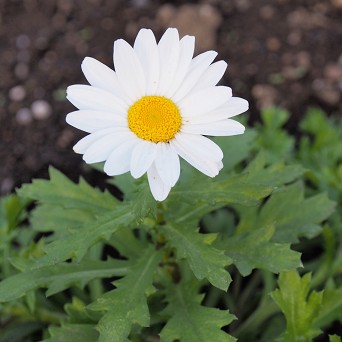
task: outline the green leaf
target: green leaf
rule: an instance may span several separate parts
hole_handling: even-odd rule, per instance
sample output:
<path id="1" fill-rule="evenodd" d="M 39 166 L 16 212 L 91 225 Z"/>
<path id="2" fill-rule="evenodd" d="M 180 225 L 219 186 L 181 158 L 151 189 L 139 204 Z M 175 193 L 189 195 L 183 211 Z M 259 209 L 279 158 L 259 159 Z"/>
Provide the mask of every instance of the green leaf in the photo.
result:
<path id="1" fill-rule="evenodd" d="M 12 194 L 7 196 L 0 199 L 0 235 L 2 231 L 3 233 L 8 232 L 14 229 L 24 217 L 24 209 L 28 203 L 28 201 L 21 199 L 17 195 Z"/>
<path id="2" fill-rule="evenodd" d="M 67 229 L 79 227 L 85 222 L 90 221 L 94 219 L 94 214 L 90 210 L 80 209 L 66 209 L 62 207 L 54 205 L 46 204 L 42 204 L 35 208 L 32 213 L 30 219 L 31 226 L 33 230 L 41 232 L 48 232 L 52 231 L 56 233 L 57 232 L 63 234 L 69 230 Z"/>
<path id="3" fill-rule="evenodd" d="M 323 294 L 323 298 L 320 310 L 318 314 L 314 320 L 314 326 L 317 327 L 322 328 L 327 326 L 336 320 L 338 321 L 342 321 L 342 287 L 337 288 L 326 288 Z"/>
<path id="4" fill-rule="evenodd" d="M 328 217 L 335 210 L 335 202 L 329 200 L 326 194 L 319 194 L 308 198 L 304 198 L 304 186 L 300 181 L 292 185 L 287 186 L 273 193 L 271 197 L 263 207 L 260 213 L 257 225 L 260 227 L 275 224 L 276 230 L 273 240 L 277 242 L 288 243 L 297 242 L 299 237 L 304 236 L 310 238 L 318 234 L 321 230 L 320 223 Z"/>
<path id="5" fill-rule="evenodd" d="M 224 252 L 211 245 L 216 238 L 216 234 L 201 234 L 194 230 L 187 227 L 170 223 L 160 228 L 171 246 L 177 250 L 177 259 L 186 259 L 195 276 L 200 280 L 206 278 L 211 284 L 220 289 L 227 290 L 231 281 L 231 277 L 225 267 L 232 262 L 230 258 L 224 255 Z"/>
<path id="6" fill-rule="evenodd" d="M 161 259 L 161 253 L 149 248 L 131 269 L 127 276 L 115 282 L 117 289 L 108 292 L 87 307 L 91 310 L 104 312 L 104 313 L 98 324 L 96 329 L 100 332 L 99 342 L 120 342 L 124 341 L 130 333 L 133 324 L 137 324 L 144 328 L 150 325 L 150 316 L 147 301 L 147 292 L 151 290 L 153 280 L 153 276 Z"/>
<path id="7" fill-rule="evenodd" d="M 189 341 L 206 342 L 210 341 L 221 342 L 232 342 L 237 340 L 220 329 L 229 324 L 235 317 L 227 311 L 207 307 L 200 305 L 203 296 L 197 294 L 197 291 L 193 291 L 190 284 L 184 281 L 180 282 L 182 283 L 170 285 L 167 291 L 168 306 L 164 311 L 170 318 L 160 334 L 160 342 L 172 342 L 176 340 L 183 341 Z"/>
<path id="8" fill-rule="evenodd" d="M 72 324 L 66 323 L 59 327 L 50 327 L 49 332 L 51 336 L 50 338 L 43 340 L 46 342 L 63 342 L 67 341 L 80 342 L 91 342 L 98 341 L 99 335 L 95 329 L 95 325 L 85 324 Z"/>
<path id="9" fill-rule="evenodd" d="M 294 251 L 290 249 L 290 244 L 285 244 L 275 243 L 270 241 L 275 231 L 274 226 L 270 225 L 265 227 L 253 230 L 246 233 L 242 233 L 225 239 L 219 244 L 226 250 L 226 254 L 231 258 L 243 276 L 247 276 L 251 273 L 252 269 L 259 268 L 268 270 L 274 273 L 291 270 L 302 265 L 300 259 L 300 253 Z"/>
<path id="10" fill-rule="evenodd" d="M 276 187 L 292 182 L 304 174 L 305 170 L 301 165 L 285 165 L 284 162 L 280 161 L 271 165 L 266 167 L 267 163 L 265 153 L 259 153 L 255 159 L 251 161 L 245 171 L 249 173 L 249 181 L 253 181 L 254 183 Z"/>
<path id="11" fill-rule="evenodd" d="M 73 297 L 71 303 L 68 303 L 64 305 L 64 309 L 67 314 L 67 321 L 68 323 L 77 324 L 93 324 L 93 323 L 98 321 L 98 318 L 95 317 L 95 315 L 98 316 L 97 313 L 91 312 L 93 311 L 88 310 L 84 302 L 77 297 Z"/>
<path id="12" fill-rule="evenodd" d="M 336 203 L 332 201 L 323 193 L 307 198 L 304 197 L 304 186 L 302 182 L 299 182 L 277 189 L 260 209 L 253 207 L 246 208 L 238 206 L 234 207 L 239 211 L 240 219 L 237 229 L 238 233 L 244 232 L 258 228 L 274 225 L 276 229 L 274 236 L 272 237 L 272 241 L 280 243 L 291 243 L 298 242 L 298 238 L 304 236 L 308 238 L 312 238 L 321 232 L 322 228 L 320 223 L 329 217 L 334 211 Z"/>
<path id="13" fill-rule="evenodd" d="M 249 180 L 248 174 L 243 174 L 241 175 L 231 176 L 223 180 L 219 180 L 211 179 L 205 176 L 197 176 L 185 183 L 184 182 L 175 187 L 175 188 L 170 194 L 170 199 L 167 204 L 168 206 L 173 205 L 179 207 L 179 202 L 185 202 L 193 205 L 197 203 L 204 203 L 214 205 L 219 204 L 223 205 L 232 204 L 253 205 L 257 205 L 261 199 L 269 195 L 272 191 L 272 187 L 259 184 Z"/>
<path id="14" fill-rule="evenodd" d="M 323 292 L 316 292 L 312 291 L 308 296 L 310 290 L 311 274 L 306 274 L 301 278 L 296 271 L 280 273 L 279 280 L 278 279 L 279 288 L 272 292 L 271 295 L 273 299 L 280 308 L 286 317 L 287 327 L 286 331 L 281 340 L 285 342 L 301 341 L 306 342 L 311 342 L 313 338 L 320 334 L 320 330 L 313 327 L 313 322 L 319 311 L 323 296 Z"/>
<path id="15" fill-rule="evenodd" d="M 116 260 L 99 261 L 89 260 L 85 260 L 79 264 L 72 264 L 68 263 L 43 267 L 38 269 L 26 271 L 3 280 L 0 284 L 0 302 L 11 301 L 23 296 L 28 292 L 34 289 L 48 287 L 47 294 L 49 296 L 62 291 L 74 285 L 78 286 L 82 289 L 91 279 L 116 276 L 121 276 L 127 273 L 127 269 L 129 265 L 128 261 Z"/>
<path id="16" fill-rule="evenodd" d="M 257 140 L 257 143 L 266 155 L 266 160 L 271 163 L 279 162 L 279 156 L 282 159 L 288 159 L 293 151 L 294 143 L 294 138 L 288 135 L 288 133 L 281 127 L 285 124 L 289 117 L 289 113 L 285 110 L 278 108 L 275 107 L 271 108 L 263 109 L 261 113 L 263 124 L 258 127 L 259 133 Z"/>
<path id="17" fill-rule="evenodd" d="M 341 337 L 337 335 L 329 335 L 329 342 L 341 342 Z"/>
<path id="18" fill-rule="evenodd" d="M 78 229 L 70 230 L 69 234 L 64 236 L 64 237 L 50 243 L 44 247 L 45 255 L 39 259 L 33 261 L 31 268 L 37 268 L 58 263 L 66 260 L 70 258 L 76 259 L 79 262 L 84 256 L 90 247 L 96 243 L 103 240 L 108 240 L 114 232 L 124 227 L 128 227 L 134 224 L 135 220 L 128 205 L 120 204 L 99 218 L 86 224 Z"/>
<path id="19" fill-rule="evenodd" d="M 94 211 L 106 209 L 112 209 L 120 202 L 107 192 L 102 192 L 92 187 L 81 178 L 79 184 L 75 184 L 55 168 L 49 167 L 50 180 L 34 180 L 32 184 L 24 185 L 17 191 L 20 196 L 37 200 L 42 203 L 46 204 L 55 205 L 65 208 L 72 209 L 90 209 Z"/>

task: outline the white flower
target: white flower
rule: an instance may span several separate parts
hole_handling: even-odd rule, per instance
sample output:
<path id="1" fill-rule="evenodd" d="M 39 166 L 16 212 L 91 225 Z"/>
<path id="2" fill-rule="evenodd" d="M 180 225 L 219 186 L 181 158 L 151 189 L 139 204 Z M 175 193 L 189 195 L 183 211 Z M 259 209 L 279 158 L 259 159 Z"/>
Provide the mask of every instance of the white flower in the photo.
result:
<path id="1" fill-rule="evenodd" d="M 93 58 L 86 57 L 82 64 L 82 70 L 90 85 L 72 85 L 67 88 L 67 97 L 79 110 L 68 114 L 66 120 L 69 124 L 90 134 L 79 141 L 74 147 L 74 151 L 83 155 L 83 159 L 88 163 L 105 162 L 103 171 L 110 176 L 123 174 L 129 171 L 134 178 L 139 178 L 147 172 L 150 189 L 155 199 L 161 201 L 165 199 L 179 178 L 180 172 L 179 156 L 206 175 L 212 177 L 216 176 L 222 167 L 223 154 L 220 148 L 206 136 L 229 136 L 244 133 L 244 126 L 230 118 L 247 110 L 248 102 L 242 98 L 232 97 L 231 87 L 216 86 L 226 70 L 227 64 L 223 61 L 212 63 L 217 55 L 216 51 L 208 51 L 193 58 L 195 38 L 187 35 L 180 40 L 178 30 L 170 27 L 157 44 L 153 32 L 147 29 L 141 29 L 136 38 L 133 49 L 126 41 L 120 39 L 114 42 L 114 71 Z"/>

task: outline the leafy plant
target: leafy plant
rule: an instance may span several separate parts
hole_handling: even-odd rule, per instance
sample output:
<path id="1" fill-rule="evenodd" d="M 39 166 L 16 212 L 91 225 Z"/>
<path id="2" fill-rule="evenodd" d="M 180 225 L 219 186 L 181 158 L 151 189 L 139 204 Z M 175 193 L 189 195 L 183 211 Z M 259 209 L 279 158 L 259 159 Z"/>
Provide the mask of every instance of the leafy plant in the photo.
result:
<path id="1" fill-rule="evenodd" d="M 81 179 L 77 185 L 54 168 L 49 168 L 50 180 L 34 180 L 0 202 L 0 272 L 0 341 L 140 341 L 292 341 L 312 341 L 320 335 L 337 342 L 342 315 L 341 179 L 342 125 L 315 108 L 309 111 L 300 126 L 300 138 L 296 141 L 283 127 L 290 115 L 286 111 L 274 108 L 262 112 L 262 123 L 238 137 L 214 139 L 224 150 L 224 168 L 218 177 L 210 180 L 184 163 L 180 181 L 165 202 L 156 202 L 150 193 L 146 179 L 133 180 L 125 175 L 107 180 L 124 194 L 122 201 L 108 191 L 100 191 Z"/>

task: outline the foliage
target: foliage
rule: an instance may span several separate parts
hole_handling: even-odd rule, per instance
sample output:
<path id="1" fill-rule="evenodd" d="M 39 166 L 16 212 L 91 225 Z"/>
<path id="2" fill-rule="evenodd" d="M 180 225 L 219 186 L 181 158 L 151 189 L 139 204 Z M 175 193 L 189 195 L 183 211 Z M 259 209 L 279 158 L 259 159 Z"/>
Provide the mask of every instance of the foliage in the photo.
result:
<path id="1" fill-rule="evenodd" d="M 146 178 L 135 180 L 128 174 L 107 180 L 123 193 L 122 201 L 107 190 L 101 191 L 81 179 L 77 185 L 53 167 L 48 180 L 36 180 L 23 186 L 15 193 L 0 200 L 0 341 L 129 341 L 287 341 L 310 341 L 319 337 L 339 342 L 342 316 L 342 217 L 342 164 L 342 125 L 316 108 L 309 110 L 299 127 L 298 139 L 291 135 L 282 127 L 290 117 L 286 111 L 273 107 L 262 112 L 262 122 L 239 137 L 214 138 L 224 151 L 224 168 L 215 179 L 208 178 L 186 164 L 182 164 L 182 177 L 165 202 L 157 203 L 150 194 Z"/>

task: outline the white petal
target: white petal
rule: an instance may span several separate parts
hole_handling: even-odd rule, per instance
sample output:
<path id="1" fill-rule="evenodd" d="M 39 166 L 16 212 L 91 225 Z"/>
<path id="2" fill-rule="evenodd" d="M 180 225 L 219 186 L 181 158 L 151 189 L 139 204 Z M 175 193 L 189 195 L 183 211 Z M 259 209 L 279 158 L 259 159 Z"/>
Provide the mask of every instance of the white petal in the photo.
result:
<path id="1" fill-rule="evenodd" d="M 220 80 L 224 74 L 227 67 L 227 63 L 223 61 L 219 61 L 210 65 L 199 80 L 192 90 L 192 92 L 200 89 L 212 87 L 216 85 Z"/>
<path id="2" fill-rule="evenodd" d="M 107 91 L 117 96 L 127 103 L 128 103 L 128 99 L 122 90 L 117 77 L 116 73 L 110 68 L 104 64 L 95 59 L 90 57 L 86 57 L 83 61 L 81 65 L 82 70 L 85 76 L 89 83 L 93 86 Z"/>
<path id="3" fill-rule="evenodd" d="M 136 145 L 133 151 L 131 158 L 130 166 L 131 174 L 133 178 L 139 178 L 148 170 L 155 159 L 157 150 L 157 144 L 149 141 L 142 141 L 137 145 Z"/>
<path id="4" fill-rule="evenodd" d="M 194 167 L 206 175 L 210 177 L 215 177 L 219 172 L 218 161 L 220 160 L 207 159 L 206 153 L 204 154 L 198 154 L 198 146 L 193 151 L 192 147 L 194 146 L 185 141 L 188 139 L 179 139 L 179 137 L 186 134 L 179 133 L 170 143 L 175 149 L 178 154 L 185 160 Z"/>
<path id="5" fill-rule="evenodd" d="M 108 128 L 90 134 L 83 138 L 75 145 L 74 145 L 73 149 L 76 153 L 83 154 L 84 154 L 89 147 L 96 141 L 106 135 L 113 134 L 115 134 L 118 130 L 118 128 Z"/>
<path id="6" fill-rule="evenodd" d="M 189 69 L 193 55 L 194 51 L 195 41 L 195 37 L 191 36 L 184 36 L 180 41 L 180 53 L 178 65 L 175 74 L 171 83 L 169 87 L 165 92 L 165 96 L 172 97 L 180 85 L 183 81 Z"/>
<path id="7" fill-rule="evenodd" d="M 158 152 L 157 157 L 155 161 L 155 165 L 158 173 L 163 182 L 169 186 L 173 187 L 179 179 L 180 171 L 180 163 L 179 158 L 177 154 L 171 145 L 167 143 L 159 143 L 158 146 L 159 151 Z"/>
<path id="8" fill-rule="evenodd" d="M 155 93 L 157 89 L 159 80 L 159 70 L 160 68 L 159 53 L 155 37 L 151 29 L 141 29 L 138 34 L 135 41 L 134 45 L 134 49 L 140 61 L 145 75 L 146 85 L 146 93 L 147 95 Z"/>
<path id="9" fill-rule="evenodd" d="M 164 95 L 167 89 L 170 86 L 176 72 L 179 59 L 180 47 L 179 37 L 178 30 L 174 28 L 168 28 L 159 41 L 158 46 L 159 53 L 160 59 L 160 74 L 159 83 L 157 91 L 157 94 Z"/>
<path id="10" fill-rule="evenodd" d="M 217 166 L 219 170 L 220 171 L 223 167 L 224 166 L 222 161 L 218 161 L 217 164 Z"/>
<path id="11" fill-rule="evenodd" d="M 231 88 L 222 86 L 218 86 L 199 90 L 196 92 L 192 93 L 184 98 L 183 100 L 178 103 L 182 116 L 186 118 L 200 115 L 211 111 L 221 106 L 232 96 L 232 92 Z"/>
<path id="12" fill-rule="evenodd" d="M 227 120 L 218 121 L 210 123 L 198 124 L 187 124 L 189 125 L 184 124 L 180 130 L 185 133 L 196 134 L 208 135 L 213 136 L 229 136 L 243 134 L 246 128 L 240 123 L 234 120 L 226 119 Z"/>
<path id="13" fill-rule="evenodd" d="M 121 115 L 126 112 L 128 107 L 123 100 L 113 94 L 101 89 L 86 85 L 72 85 L 67 88 L 67 99 L 78 108 L 81 109 L 89 110 L 110 111 Z"/>
<path id="14" fill-rule="evenodd" d="M 144 73 L 139 59 L 133 49 L 125 40 L 119 39 L 114 42 L 114 64 L 116 73 L 118 77 L 119 82 L 129 99 L 134 102 L 140 98 L 145 95 L 146 86 Z"/>
<path id="15" fill-rule="evenodd" d="M 104 166 L 104 171 L 107 175 L 111 176 L 123 174 L 130 170 L 130 163 L 132 152 L 136 145 L 140 143 L 139 139 L 137 138 L 135 139 L 130 139 L 124 142 L 111 152 Z"/>
<path id="16" fill-rule="evenodd" d="M 219 121 L 233 117 L 247 111 L 249 106 L 248 103 L 249 102 L 244 99 L 237 97 L 232 97 L 222 106 L 216 109 L 215 110 L 199 116 L 189 117 L 183 120 L 184 123 L 193 124 L 197 124 L 208 123 L 212 122 Z"/>
<path id="17" fill-rule="evenodd" d="M 84 131 L 90 133 L 103 129 L 113 127 L 127 127 L 127 121 L 126 117 L 122 116 L 116 115 L 110 112 L 82 110 L 78 110 L 70 113 L 66 117 L 66 122 L 72 126 Z"/>
<path id="18" fill-rule="evenodd" d="M 160 177 L 154 164 L 153 163 L 147 172 L 149 184 L 151 191 L 152 194 L 155 199 L 159 201 L 162 201 L 166 199 L 171 189 L 171 187 L 165 184 Z"/>
<path id="19" fill-rule="evenodd" d="M 100 138 L 89 146 L 83 156 L 83 159 L 85 162 L 90 164 L 104 161 L 108 158 L 112 151 L 115 149 L 125 141 L 127 141 L 132 138 L 131 133 L 127 130 L 128 131 L 116 132 L 112 134 L 106 135 Z"/>
<path id="20" fill-rule="evenodd" d="M 180 86 L 176 92 L 172 97 L 173 101 L 177 102 L 187 95 L 196 84 L 206 70 L 215 58 L 217 56 L 217 52 L 213 51 L 208 51 L 197 56 L 192 60 L 190 65 L 189 70 L 183 82 Z"/>
<path id="21" fill-rule="evenodd" d="M 176 139 L 181 145 L 185 146 L 192 151 L 192 153 L 200 156 L 204 159 L 216 161 L 218 160 L 222 160 L 223 156 L 223 153 L 220 147 L 210 139 L 198 134 L 192 134 L 182 133 L 176 135 Z"/>

